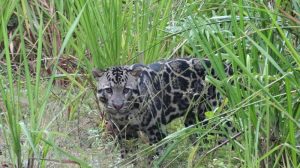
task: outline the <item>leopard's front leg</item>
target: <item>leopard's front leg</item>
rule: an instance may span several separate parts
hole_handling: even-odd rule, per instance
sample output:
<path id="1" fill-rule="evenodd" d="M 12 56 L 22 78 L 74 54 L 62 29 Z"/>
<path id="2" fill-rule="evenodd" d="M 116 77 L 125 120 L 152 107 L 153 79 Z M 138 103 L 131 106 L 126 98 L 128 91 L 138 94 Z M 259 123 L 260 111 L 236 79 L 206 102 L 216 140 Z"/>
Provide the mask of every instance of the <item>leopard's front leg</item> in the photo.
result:
<path id="1" fill-rule="evenodd" d="M 156 125 L 151 126 L 146 129 L 145 132 L 148 137 L 150 145 L 155 145 L 164 138 L 166 137 L 165 125 L 160 124 L 156 124 Z M 153 160 L 160 156 L 163 152 L 165 145 L 161 145 L 157 147 L 156 146 L 156 150 L 155 155 L 150 155 L 148 159 L 150 165 L 153 161 Z"/>
<path id="2" fill-rule="evenodd" d="M 127 126 L 122 126 L 124 127 L 119 127 L 121 128 L 118 135 L 118 142 L 120 146 L 120 150 L 121 158 L 124 159 L 127 157 L 128 152 L 132 152 L 132 151 L 136 150 L 137 146 L 137 144 L 134 144 L 134 146 L 130 145 L 129 144 L 128 142 L 134 139 L 136 139 L 138 138 L 138 134 L 137 130 L 133 127 Z"/>

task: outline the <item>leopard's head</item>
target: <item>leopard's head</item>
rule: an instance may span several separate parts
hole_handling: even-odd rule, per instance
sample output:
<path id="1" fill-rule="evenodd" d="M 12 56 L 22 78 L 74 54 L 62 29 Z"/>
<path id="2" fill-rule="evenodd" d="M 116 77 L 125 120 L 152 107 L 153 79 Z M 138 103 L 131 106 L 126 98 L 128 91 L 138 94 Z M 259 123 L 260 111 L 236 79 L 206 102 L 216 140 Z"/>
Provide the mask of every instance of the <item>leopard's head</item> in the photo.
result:
<path id="1" fill-rule="evenodd" d="M 141 74 L 143 70 L 143 66 L 130 67 L 126 66 L 114 67 L 104 70 L 97 69 L 93 70 L 93 75 L 97 82 L 97 95 L 98 99 L 104 106 L 107 112 L 114 115 L 125 115 L 130 113 L 131 109 L 136 105 L 135 101 L 137 100 L 139 95 L 138 84 L 139 79 Z"/>

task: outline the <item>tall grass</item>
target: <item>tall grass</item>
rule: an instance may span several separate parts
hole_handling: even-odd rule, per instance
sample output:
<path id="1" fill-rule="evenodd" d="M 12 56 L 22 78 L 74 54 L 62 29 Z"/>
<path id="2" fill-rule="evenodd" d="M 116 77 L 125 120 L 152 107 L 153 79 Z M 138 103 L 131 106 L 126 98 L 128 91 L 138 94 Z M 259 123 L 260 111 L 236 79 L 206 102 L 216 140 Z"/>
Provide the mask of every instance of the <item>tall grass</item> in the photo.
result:
<path id="1" fill-rule="evenodd" d="M 203 128 L 192 128 L 181 129 L 167 137 L 161 144 L 168 142 L 169 146 L 155 164 L 162 167 L 177 166 L 200 167 L 204 164 L 214 164 L 216 158 L 229 167 L 235 164 L 244 167 L 299 167 L 300 153 L 299 131 L 300 123 L 299 85 L 300 47 L 299 39 L 300 25 L 300 5 L 298 1 L 292 0 L 288 3 L 284 1 L 257 2 L 240 0 L 236 1 L 195 1 L 183 0 L 175 1 L 167 0 L 157 1 L 109 0 L 47 1 L 1 0 L 0 5 L 0 46 L 1 110 L 0 121 L 2 136 L 9 148 L 9 161 L 4 162 L 16 167 L 46 167 L 54 161 L 81 165 L 87 167 L 92 165 L 87 157 L 91 153 L 75 150 L 76 158 L 73 151 L 67 150 L 58 143 L 57 138 L 67 137 L 67 132 L 57 133 L 51 128 L 62 113 L 69 112 L 67 120 L 79 119 L 80 113 L 75 114 L 83 104 L 78 104 L 90 91 L 91 81 L 90 72 L 93 67 L 105 68 L 110 66 L 136 63 L 150 63 L 160 59 L 187 55 L 210 59 L 219 79 L 215 79 L 210 75 L 206 76 L 207 81 L 217 86 L 225 97 L 222 107 L 213 114 L 207 113 L 213 127 Z M 224 115 L 234 120 L 233 124 L 242 135 L 227 142 L 235 149 L 217 147 L 210 141 L 202 141 L 205 136 L 215 131 L 213 125 L 222 125 Z M 56 98 L 62 103 L 62 109 L 52 118 L 47 118 L 48 108 L 52 98 L 58 96 L 54 93 L 60 87 L 66 92 L 65 96 Z M 200 135 L 196 144 L 186 147 L 184 142 L 190 135 L 195 133 Z M 222 62 L 229 62 L 233 65 L 234 75 L 227 77 Z M 69 81 L 67 88 L 59 85 L 61 79 Z M 198 149 L 205 150 L 201 156 L 197 157 Z M 68 60 L 76 64 L 69 65 Z M 62 156 L 67 159 L 55 159 Z M 74 90 L 77 94 L 72 97 Z"/>
<path id="2" fill-rule="evenodd" d="M 299 81 L 298 77 L 299 73 L 299 36 L 291 30 L 299 30 L 299 24 L 294 27 L 295 22 L 300 17 L 294 17 L 284 12 L 280 12 L 285 2 L 278 2 L 268 5 L 273 5 L 274 9 L 264 4 L 247 1 L 240 1 L 236 2 L 228 1 L 220 5 L 219 4 L 207 3 L 198 8 L 200 14 L 196 14 L 192 7 L 184 22 L 177 24 L 185 33 L 188 42 L 188 46 L 191 47 L 195 56 L 200 57 L 206 56 L 212 61 L 212 65 L 216 70 L 224 89 L 224 92 L 229 101 L 229 107 L 228 111 L 232 111 L 235 115 L 236 124 L 244 132 L 238 149 L 243 163 L 249 167 L 271 167 L 288 166 L 295 167 L 299 166 L 299 137 L 297 137 L 299 130 Z M 234 71 L 234 76 L 229 78 L 232 82 L 227 82 L 222 62 L 227 59 L 233 65 Z M 293 5 L 286 7 L 299 10 L 299 3 L 294 1 Z M 213 82 L 209 76 L 206 80 Z M 198 166 L 202 163 L 198 162 Z"/>
<path id="3" fill-rule="evenodd" d="M 80 27 L 82 31 L 77 35 L 81 36 L 91 53 L 95 65 L 102 68 L 114 65 L 127 64 L 135 62 L 149 63 L 167 56 L 170 52 L 169 47 L 174 47 L 175 45 L 172 40 L 164 39 L 167 34 L 164 30 L 171 16 L 172 1 L 168 0 L 161 1 L 160 3 L 154 3 L 150 1 L 116 1 L 104 0 L 102 1 L 89 1 L 86 9 L 81 20 Z M 76 1 L 75 6 L 80 10 L 85 1 Z"/>
<path id="4" fill-rule="evenodd" d="M 6 68 L 6 73 L 0 75 L 1 79 L 1 84 L 0 84 L 2 100 L 6 110 L 1 115 L 1 122 L 3 134 L 7 145 L 9 148 L 9 154 L 11 161 L 6 161 L 15 167 L 34 167 L 39 166 L 46 167 L 45 160 L 43 157 L 47 156 L 49 148 L 58 148 L 54 143 L 52 139 L 52 133 L 47 130 L 49 126 L 45 127 L 43 123 L 47 105 L 52 88 L 54 79 L 56 78 L 56 72 L 58 61 L 62 54 L 80 18 L 82 11 L 74 21 L 67 32 L 63 42 L 54 58 L 58 56 L 51 70 L 55 72 L 48 77 L 51 79 L 44 81 L 41 77 L 41 71 L 43 62 L 42 58 L 45 51 L 44 45 L 47 43 L 44 39 L 44 35 L 47 24 L 44 23 L 43 10 L 37 7 L 37 11 L 29 10 L 31 4 L 25 1 L 21 1 L 21 5 L 12 1 L 7 1 L 3 3 L 8 5 L 7 10 L 1 11 L 5 15 L 1 15 L 1 32 L 5 58 Z M 15 25 L 14 32 L 8 33 L 7 28 L 10 16 L 15 9 L 18 19 L 18 25 Z M 66 154 L 70 159 L 83 166 L 88 167 L 85 162 L 69 154 Z M 30 59 L 34 59 L 35 63 L 34 69 L 30 63 Z M 25 99 L 27 106 L 23 107 L 21 99 Z M 19 65 L 16 71 L 12 68 L 15 63 Z M 17 36 L 19 39 L 19 43 L 12 43 Z M 27 42 L 32 42 L 31 48 L 27 48 Z M 18 56 L 19 62 L 11 62 Z M 23 36 L 27 33 L 32 34 L 32 36 Z M 25 137 L 25 145 L 22 141 L 22 137 Z M 66 152 L 59 148 L 61 154 Z M 22 13 L 26 13 L 25 17 L 22 17 Z M 38 17 L 33 19 L 29 16 Z M 25 25 L 25 31 L 23 25 Z"/>

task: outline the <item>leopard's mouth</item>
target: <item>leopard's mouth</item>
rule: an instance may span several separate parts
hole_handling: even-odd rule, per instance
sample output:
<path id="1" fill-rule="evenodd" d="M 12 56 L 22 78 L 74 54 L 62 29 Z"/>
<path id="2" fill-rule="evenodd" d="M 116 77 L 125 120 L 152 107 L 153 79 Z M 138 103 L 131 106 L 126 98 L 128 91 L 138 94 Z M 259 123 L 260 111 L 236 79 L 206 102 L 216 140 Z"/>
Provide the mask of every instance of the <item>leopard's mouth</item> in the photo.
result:
<path id="1" fill-rule="evenodd" d="M 124 115 L 128 114 L 128 108 L 124 107 L 123 108 L 118 110 L 112 107 L 108 107 L 110 106 L 106 107 L 106 111 L 110 114 L 117 115 Z"/>

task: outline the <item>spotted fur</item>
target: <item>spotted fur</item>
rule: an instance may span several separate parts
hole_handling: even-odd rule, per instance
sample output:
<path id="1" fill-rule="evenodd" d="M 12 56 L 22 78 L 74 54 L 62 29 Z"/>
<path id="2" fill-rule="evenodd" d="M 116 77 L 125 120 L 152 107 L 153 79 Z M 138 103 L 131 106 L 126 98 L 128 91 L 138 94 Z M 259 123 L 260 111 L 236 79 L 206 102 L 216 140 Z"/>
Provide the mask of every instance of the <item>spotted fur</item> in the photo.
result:
<path id="1" fill-rule="evenodd" d="M 202 60 L 194 58 L 187 59 L 176 59 L 163 61 L 148 65 L 136 64 L 129 66 L 112 67 L 106 70 L 94 70 L 93 73 L 98 82 L 97 84 L 98 92 L 97 94 L 98 98 L 105 108 L 107 113 L 108 119 L 112 121 L 120 131 L 119 139 L 129 139 L 138 137 L 138 131 L 142 131 L 148 136 L 150 144 L 154 144 L 163 139 L 167 135 L 163 128 L 174 119 L 182 116 L 186 116 L 185 121 L 185 126 L 189 126 L 205 119 L 204 112 L 212 110 L 218 106 L 221 98 L 220 94 L 213 85 L 204 81 L 207 73 L 217 78 L 215 71 L 208 60 Z M 226 67 L 228 74 L 232 73 L 230 68 Z"/>

